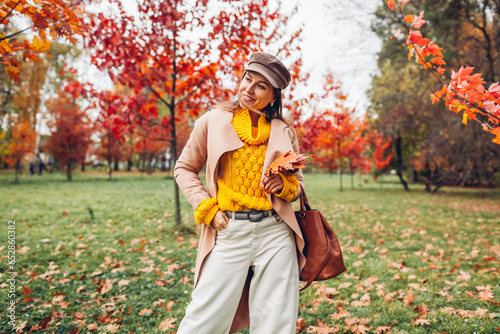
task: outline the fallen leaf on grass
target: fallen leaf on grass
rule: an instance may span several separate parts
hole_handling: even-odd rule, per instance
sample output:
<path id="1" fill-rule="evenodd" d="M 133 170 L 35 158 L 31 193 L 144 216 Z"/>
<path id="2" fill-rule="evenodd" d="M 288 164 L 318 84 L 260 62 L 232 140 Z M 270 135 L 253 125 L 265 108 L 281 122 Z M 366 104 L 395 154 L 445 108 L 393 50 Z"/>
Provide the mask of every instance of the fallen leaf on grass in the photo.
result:
<path id="1" fill-rule="evenodd" d="M 167 265 L 167 273 L 169 274 L 173 274 L 174 271 L 180 268 L 178 264 L 176 263 L 174 263 L 170 265 Z"/>
<path id="2" fill-rule="evenodd" d="M 103 280 L 101 286 L 100 285 L 97 289 L 101 294 L 105 294 L 105 293 L 110 291 L 111 290 L 113 285 L 113 281 L 108 279 L 104 279 L 106 280 Z"/>
<path id="3" fill-rule="evenodd" d="M 357 307 L 365 307 L 370 305 L 371 303 L 371 298 L 369 294 L 364 294 L 360 299 L 352 302 L 351 305 Z"/>
<path id="4" fill-rule="evenodd" d="M 91 272 L 91 277 L 92 277 L 102 274 L 102 271 L 98 270 L 99 271 L 96 271 L 92 273 Z"/>
<path id="5" fill-rule="evenodd" d="M 21 247 L 22 248 L 16 250 L 16 253 L 20 253 L 23 254 L 29 251 L 31 249 L 27 246 L 25 246 Z"/>
<path id="6" fill-rule="evenodd" d="M 329 317 L 336 320 L 349 316 L 350 314 L 349 310 L 343 309 L 343 308 L 341 304 L 340 303 L 337 307 L 338 313 L 336 313 L 329 315 Z"/>
<path id="7" fill-rule="evenodd" d="M 303 318 L 299 318 L 298 320 L 297 318 L 296 327 L 296 333 L 300 333 L 302 331 L 306 328 L 305 321 Z"/>
<path id="8" fill-rule="evenodd" d="M 124 286 L 129 285 L 130 281 L 128 280 L 123 279 L 119 281 L 118 284 L 120 286 Z"/>
<path id="9" fill-rule="evenodd" d="M 458 281 L 465 280 L 469 280 L 471 279 L 471 275 L 469 273 L 462 271 L 460 271 L 460 273 L 457 278 Z"/>
<path id="10" fill-rule="evenodd" d="M 191 285 L 190 280 L 187 276 L 183 276 L 181 282 L 186 285 Z"/>
<path id="11" fill-rule="evenodd" d="M 92 331 L 97 331 L 98 329 L 98 327 L 97 322 L 96 324 L 95 322 L 87 326 L 87 330 Z"/>
<path id="12" fill-rule="evenodd" d="M 423 326 L 430 325 L 431 321 L 428 319 L 424 319 L 416 318 L 418 319 L 413 319 L 412 322 L 413 325 L 418 326 L 418 325 Z"/>
<path id="13" fill-rule="evenodd" d="M 109 324 L 105 326 L 106 333 L 116 333 L 121 326 L 122 325 L 114 324 Z"/>
<path id="14" fill-rule="evenodd" d="M 389 332 L 392 330 L 392 327 L 386 326 L 378 326 L 376 330 L 376 334 L 380 334 L 384 333 Z"/>
<path id="15" fill-rule="evenodd" d="M 354 262 L 352 265 L 356 267 L 362 265 L 363 263 L 363 261 L 359 261 L 361 260 Z"/>
<path id="16" fill-rule="evenodd" d="M 346 288 L 350 287 L 352 284 L 353 283 L 348 282 L 344 282 L 340 284 L 339 285 L 339 289 Z"/>
<path id="17" fill-rule="evenodd" d="M 199 239 L 197 238 L 191 238 L 189 239 L 190 247 L 189 245 L 188 249 L 197 248 L 199 243 Z"/>
<path id="18" fill-rule="evenodd" d="M 494 297 L 494 295 L 491 289 L 491 286 L 487 285 L 488 286 L 477 286 L 476 289 L 477 290 L 479 291 L 479 298 L 485 300 L 492 300 Z"/>
<path id="19" fill-rule="evenodd" d="M 177 321 L 177 318 L 168 318 L 161 322 L 158 328 L 161 330 L 165 331 L 169 329 L 175 328 L 174 322 Z"/>
<path id="20" fill-rule="evenodd" d="M 66 278 L 64 278 L 56 282 L 62 284 L 63 284 L 71 282 L 71 280 Z"/>
<path id="21" fill-rule="evenodd" d="M 148 316 L 152 314 L 153 312 L 153 310 L 151 309 L 146 308 L 146 309 L 141 310 L 139 313 L 140 316 Z"/>
<path id="22" fill-rule="evenodd" d="M 313 333 L 326 334 L 337 333 L 339 330 L 339 326 L 337 326 L 334 328 L 331 327 L 323 323 L 324 322 L 320 319 L 317 319 L 317 326 L 309 326 L 307 329 L 308 332 Z"/>
<path id="23" fill-rule="evenodd" d="M 22 321 L 24 322 L 20 322 L 16 327 L 12 328 L 15 329 L 17 333 L 22 333 L 27 323 L 27 321 Z"/>
<path id="24" fill-rule="evenodd" d="M 84 319 L 85 317 L 85 315 L 84 314 L 77 311 L 78 312 L 74 312 L 73 315 L 74 319 Z"/>
<path id="25" fill-rule="evenodd" d="M 415 298 L 412 292 L 413 291 L 409 291 L 407 295 L 404 296 L 403 300 L 403 304 L 406 306 L 410 306 L 412 305 Z"/>

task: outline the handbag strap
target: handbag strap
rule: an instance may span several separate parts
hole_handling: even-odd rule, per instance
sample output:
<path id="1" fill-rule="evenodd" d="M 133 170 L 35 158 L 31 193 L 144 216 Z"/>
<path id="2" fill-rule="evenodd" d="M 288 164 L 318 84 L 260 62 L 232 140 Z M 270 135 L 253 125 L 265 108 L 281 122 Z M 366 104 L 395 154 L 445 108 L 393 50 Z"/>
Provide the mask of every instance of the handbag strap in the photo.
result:
<path id="1" fill-rule="evenodd" d="M 305 190 L 302 184 L 300 184 L 301 193 L 300 194 L 300 211 L 301 213 L 305 213 L 306 210 L 311 210 L 305 191 Z"/>

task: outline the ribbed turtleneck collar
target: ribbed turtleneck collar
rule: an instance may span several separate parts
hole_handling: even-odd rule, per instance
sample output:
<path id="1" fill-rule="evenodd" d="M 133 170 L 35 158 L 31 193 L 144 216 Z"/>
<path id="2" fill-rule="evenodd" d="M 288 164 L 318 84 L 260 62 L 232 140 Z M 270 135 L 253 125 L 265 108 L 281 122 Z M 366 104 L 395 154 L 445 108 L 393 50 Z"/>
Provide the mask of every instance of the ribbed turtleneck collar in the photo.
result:
<path id="1" fill-rule="evenodd" d="M 258 121 L 258 130 L 256 138 L 252 136 L 252 124 L 249 112 L 247 109 L 243 109 L 234 114 L 232 122 L 233 127 L 241 140 L 251 145 L 258 145 L 263 143 L 267 141 L 269 137 L 271 129 L 270 123 L 266 121 L 265 116 L 261 115 Z"/>

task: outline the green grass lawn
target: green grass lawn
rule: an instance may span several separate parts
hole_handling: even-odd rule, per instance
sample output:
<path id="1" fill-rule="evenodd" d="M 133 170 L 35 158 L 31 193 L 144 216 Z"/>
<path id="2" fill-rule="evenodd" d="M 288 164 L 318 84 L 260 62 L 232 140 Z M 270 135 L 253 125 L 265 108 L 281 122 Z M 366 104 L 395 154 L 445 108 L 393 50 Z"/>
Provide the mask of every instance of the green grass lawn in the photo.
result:
<path id="1" fill-rule="evenodd" d="M 75 174 L 72 183 L 59 174 L 31 178 L 23 175 L 20 184 L 13 184 L 14 174 L 0 173 L 1 196 L 0 215 L 2 221 L 0 251 L 1 265 L 0 333 L 12 333 L 7 306 L 15 299 L 15 320 L 20 332 L 73 333 L 173 333 L 182 318 L 192 290 L 198 229 L 193 220 L 191 207 L 182 199 L 183 228 L 175 228 L 173 220 L 173 180 L 165 175 L 119 174 L 109 182 L 105 173 Z M 395 179 L 385 176 L 382 183 L 354 178 L 355 189 L 351 189 L 349 177 L 344 178 L 344 190 L 340 192 L 337 175 L 305 175 L 308 196 L 312 206 L 321 210 L 333 227 L 342 246 L 347 272 L 335 279 L 315 284 L 301 293 L 298 333 L 498 333 L 500 326 L 500 190 L 442 188 L 437 194 L 426 194 L 421 186 L 413 185 L 411 192 L 405 192 Z M 8 246 L 8 220 L 15 220 L 16 263 L 15 298 L 9 297 Z"/>

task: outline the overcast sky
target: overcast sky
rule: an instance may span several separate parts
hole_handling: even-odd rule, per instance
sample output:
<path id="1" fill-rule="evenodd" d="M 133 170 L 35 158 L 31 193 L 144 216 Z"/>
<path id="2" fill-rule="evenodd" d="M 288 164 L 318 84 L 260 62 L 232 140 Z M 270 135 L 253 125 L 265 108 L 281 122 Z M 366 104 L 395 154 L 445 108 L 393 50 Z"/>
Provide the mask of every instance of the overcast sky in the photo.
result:
<path id="1" fill-rule="evenodd" d="M 377 5 L 383 0 L 298 0 L 299 9 L 298 14 L 299 20 L 304 23 L 303 38 L 303 52 L 304 70 L 309 72 L 311 76 L 308 87 L 313 90 L 322 88 L 322 76 L 329 67 L 338 79 L 344 83 L 343 90 L 349 95 L 348 102 L 351 106 L 356 106 L 358 110 L 365 111 L 369 103 L 365 93 L 371 83 L 371 75 L 376 72 L 376 66 L 377 54 L 381 46 L 381 41 L 370 31 L 370 24 Z M 283 1 L 284 8 L 292 5 L 293 1 Z"/>

